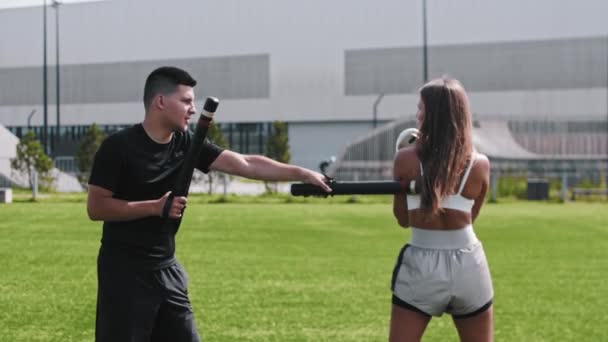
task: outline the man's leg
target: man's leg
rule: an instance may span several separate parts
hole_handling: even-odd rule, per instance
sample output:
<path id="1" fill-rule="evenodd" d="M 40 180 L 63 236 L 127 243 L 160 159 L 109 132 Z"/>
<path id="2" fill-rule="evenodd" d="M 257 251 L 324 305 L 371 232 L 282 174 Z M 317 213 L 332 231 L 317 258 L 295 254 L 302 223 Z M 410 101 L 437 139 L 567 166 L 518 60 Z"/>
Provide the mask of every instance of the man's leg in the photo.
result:
<path id="1" fill-rule="evenodd" d="M 152 272 L 140 273 L 104 266 L 98 266 L 98 291 L 95 342 L 115 342 L 120 341 L 149 342 L 156 318 L 162 299 L 155 284 Z"/>
<path id="2" fill-rule="evenodd" d="M 188 296 L 187 285 L 187 276 L 181 265 L 177 264 L 169 268 L 158 271 L 158 277 L 161 284 L 165 289 L 165 299 L 160 307 L 151 340 L 153 342 L 165 342 L 169 341 L 182 342 L 199 342 L 200 338 L 197 332 L 192 309 Z"/>

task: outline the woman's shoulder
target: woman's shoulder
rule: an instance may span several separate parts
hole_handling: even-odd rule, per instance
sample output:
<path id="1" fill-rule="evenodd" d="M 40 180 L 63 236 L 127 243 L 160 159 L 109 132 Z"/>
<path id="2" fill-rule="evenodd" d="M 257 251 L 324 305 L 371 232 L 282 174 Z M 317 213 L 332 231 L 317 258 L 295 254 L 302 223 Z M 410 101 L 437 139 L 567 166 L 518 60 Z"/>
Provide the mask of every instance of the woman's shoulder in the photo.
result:
<path id="1" fill-rule="evenodd" d="M 475 152 L 475 164 L 484 167 L 488 167 L 489 169 L 490 162 L 488 157 L 484 154 L 477 152 Z"/>
<path id="2" fill-rule="evenodd" d="M 490 170 L 490 163 L 489 159 L 486 155 L 476 152 L 475 153 L 475 157 L 471 172 L 476 173 L 484 178 L 489 174 Z"/>
<path id="3" fill-rule="evenodd" d="M 416 148 L 413 146 L 409 147 L 407 147 L 399 149 L 396 153 L 395 156 L 395 163 L 408 163 L 408 164 L 414 161 L 418 161 L 418 157 L 416 152 Z"/>
<path id="4" fill-rule="evenodd" d="M 418 158 L 415 147 L 406 147 L 397 151 L 395 155 L 394 164 L 394 174 L 399 177 L 405 179 L 416 177 L 419 172 L 420 168 L 420 164 Z"/>

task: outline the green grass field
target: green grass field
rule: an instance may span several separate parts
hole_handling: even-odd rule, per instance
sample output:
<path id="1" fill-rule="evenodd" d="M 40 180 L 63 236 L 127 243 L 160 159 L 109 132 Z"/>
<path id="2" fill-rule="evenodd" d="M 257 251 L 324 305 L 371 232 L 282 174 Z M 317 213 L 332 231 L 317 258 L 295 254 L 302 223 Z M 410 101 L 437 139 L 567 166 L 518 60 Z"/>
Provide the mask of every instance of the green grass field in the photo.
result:
<path id="1" fill-rule="evenodd" d="M 396 226 L 388 203 L 332 204 L 316 201 L 308 204 L 191 204 L 178 237 L 178 257 L 189 273 L 190 291 L 200 333 L 205 341 L 386 341 L 388 333 L 391 271 L 399 248 L 408 240 L 409 232 Z M 476 225 L 477 234 L 484 243 L 494 280 L 496 341 L 605 341 L 608 331 L 608 206 L 602 203 L 570 204 L 516 202 L 486 205 Z M 93 341 L 96 295 L 96 254 L 99 247 L 100 223 L 87 221 L 84 202 L 72 199 L 66 202 L 0 204 L 0 341 Z M 449 315 L 431 321 L 424 341 L 458 341 Z"/>

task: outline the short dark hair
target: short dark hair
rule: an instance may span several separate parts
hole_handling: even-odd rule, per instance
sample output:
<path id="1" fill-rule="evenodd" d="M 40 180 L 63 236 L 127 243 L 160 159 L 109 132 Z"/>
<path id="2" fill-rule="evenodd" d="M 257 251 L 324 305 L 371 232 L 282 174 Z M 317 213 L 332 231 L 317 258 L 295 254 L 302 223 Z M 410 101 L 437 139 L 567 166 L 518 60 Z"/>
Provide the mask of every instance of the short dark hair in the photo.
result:
<path id="1" fill-rule="evenodd" d="M 176 91 L 178 85 L 184 85 L 193 87 L 198 83 L 189 73 L 182 69 L 170 66 L 164 66 L 156 69 L 150 73 L 145 82 L 143 100 L 145 109 L 148 109 L 157 94 L 168 95 Z"/>

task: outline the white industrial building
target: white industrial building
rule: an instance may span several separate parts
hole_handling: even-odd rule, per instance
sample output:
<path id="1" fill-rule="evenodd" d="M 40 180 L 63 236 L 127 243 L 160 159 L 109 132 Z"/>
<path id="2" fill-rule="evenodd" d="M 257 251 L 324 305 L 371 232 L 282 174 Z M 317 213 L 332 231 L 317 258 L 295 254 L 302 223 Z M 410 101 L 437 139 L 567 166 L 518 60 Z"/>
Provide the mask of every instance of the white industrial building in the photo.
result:
<path id="1" fill-rule="evenodd" d="M 61 136 L 54 145 L 53 156 L 69 155 L 86 126 L 96 123 L 109 130 L 143 120 L 142 96 L 144 79 L 153 68 L 167 64 L 184 67 L 200 82 L 195 89 L 200 105 L 205 95 L 222 98 L 217 118 L 233 148 L 246 153 L 262 153 L 271 120 L 287 121 L 293 163 L 313 168 L 323 159 L 340 153 L 348 143 L 372 130 L 373 104 L 383 94 L 377 108 L 378 123 L 415 117 L 418 87 L 423 83 L 422 1 L 384 0 L 204 0 L 111 0 L 59 5 Z M 608 142 L 602 140 L 608 129 L 608 0 L 511 0 L 427 0 L 429 77 L 447 74 L 460 79 L 468 90 L 476 120 L 506 120 L 514 134 L 555 130 L 555 124 L 565 131 L 598 136 L 584 154 L 606 154 Z M 19 136 L 28 127 L 28 115 L 35 110 L 30 123 L 39 132 L 43 123 L 42 52 L 42 7 L 0 8 L 0 123 Z M 55 8 L 48 8 L 48 124 L 56 138 L 55 81 Z"/>

